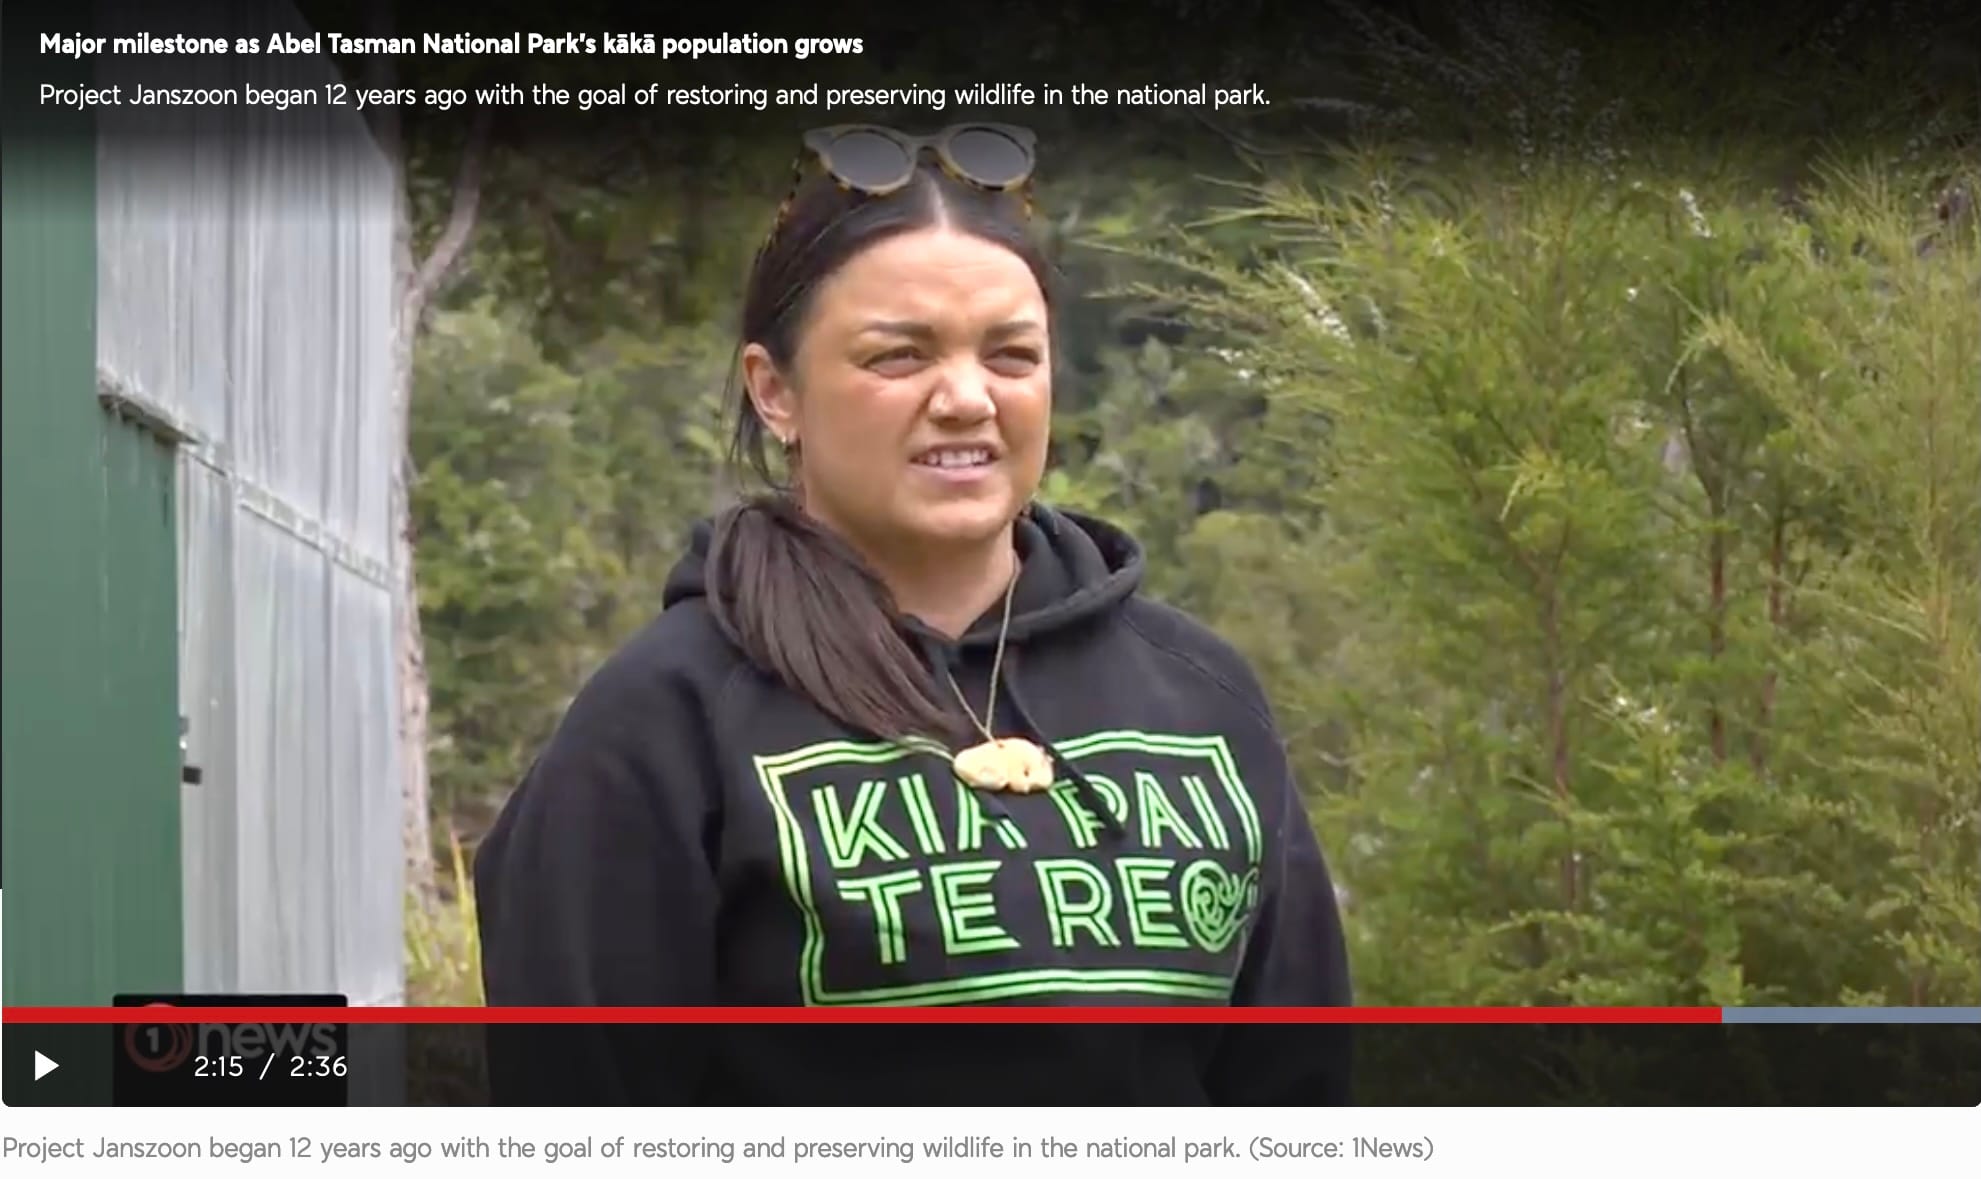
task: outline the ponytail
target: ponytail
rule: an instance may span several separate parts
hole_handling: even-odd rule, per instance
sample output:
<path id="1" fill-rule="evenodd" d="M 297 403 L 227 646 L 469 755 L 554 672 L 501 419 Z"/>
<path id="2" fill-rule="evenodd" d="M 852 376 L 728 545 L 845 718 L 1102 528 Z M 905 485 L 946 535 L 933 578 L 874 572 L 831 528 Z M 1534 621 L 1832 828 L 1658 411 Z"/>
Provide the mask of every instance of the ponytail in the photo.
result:
<path id="1" fill-rule="evenodd" d="M 714 523 L 707 574 L 709 598 L 718 626 L 757 664 L 828 715 L 854 729 L 885 739 L 956 738 L 962 735 L 956 715 L 934 695 L 929 674 L 898 627 L 900 615 L 884 582 L 849 545 L 805 516 L 787 496 L 774 494 L 751 499 L 720 514 Z"/>

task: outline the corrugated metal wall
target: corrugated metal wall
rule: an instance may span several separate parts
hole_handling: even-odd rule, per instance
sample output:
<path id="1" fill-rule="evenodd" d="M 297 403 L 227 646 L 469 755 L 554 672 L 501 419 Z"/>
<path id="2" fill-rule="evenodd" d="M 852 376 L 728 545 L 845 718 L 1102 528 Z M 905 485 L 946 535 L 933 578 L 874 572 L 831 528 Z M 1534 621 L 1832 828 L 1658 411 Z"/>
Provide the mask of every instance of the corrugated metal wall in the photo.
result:
<path id="1" fill-rule="evenodd" d="M 11 54 L 33 43 L 18 36 L 7 40 L 4 193 L 4 294 L 0 299 L 4 339 L 4 595 L 4 693 L 0 693 L 0 762 L 4 762 L 5 1002 L 9 1004 L 103 1004 L 120 991 L 176 990 L 181 974 L 178 755 L 176 746 L 173 473 L 170 447 L 143 426 L 106 413 L 97 400 L 93 373 L 95 277 L 93 124 L 87 113 L 37 110 L 33 95 L 16 93 L 24 78 L 44 78 L 60 65 L 22 63 Z M 36 134 L 22 135 L 24 117 L 34 117 Z"/>
<path id="2" fill-rule="evenodd" d="M 357 1003 L 396 1002 L 403 992 L 401 866 L 390 562 L 391 174 L 352 108 L 122 108 L 103 122 L 98 160 L 99 376 L 169 418 L 193 438 L 179 450 L 180 696 L 188 720 L 187 758 L 203 779 L 183 788 L 186 988 L 229 991 L 341 990 Z M 173 32 L 265 35 L 276 27 L 308 32 L 287 5 L 202 2 L 173 7 Z M 233 64 L 240 80 L 321 88 L 337 77 L 323 60 L 241 56 Z M 184 66 L 167 58 L 104 58 L 99 81 L 158 84 Z M 155 26 L 156 9 L 129 2 L 99 8 L 100 35 Z"/>

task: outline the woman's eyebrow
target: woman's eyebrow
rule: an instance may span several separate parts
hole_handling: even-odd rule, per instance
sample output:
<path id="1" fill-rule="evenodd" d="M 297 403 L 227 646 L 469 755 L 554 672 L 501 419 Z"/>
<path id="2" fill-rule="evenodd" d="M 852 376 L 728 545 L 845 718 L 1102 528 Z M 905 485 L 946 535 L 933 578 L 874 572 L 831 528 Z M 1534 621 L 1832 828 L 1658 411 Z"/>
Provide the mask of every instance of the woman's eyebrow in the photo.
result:
<path id="1" fill-rule="evenodd" d="M 994 338 L 1001 338 L 1043 329 L 1037 321 L 1026 319 L 1015 319 L 1003 322 L 990 329 L 986 334 Z"/>
<path id="2" fill-rule="evenodd" d="M 937 333 L 932 325 L 918 321 L 894 320 L 871 320 L 861 325 L 861 332 L 867 332 L 906 336 L 919 339 L 933 338 Z M 1002 322 L 989 329 L 985 334 L 996 339 L 1041 329 L 1037 321 L 1029 319 L 1016 319 Z"/>
<path id="3" fill-rule="evenodd" d="M 936 334 L 932 326 L 923 322 L 900 320 L 870 320 L 860 325 L 857 334 L 875 334 L 905 336 L 919 340 L 932 339 Z"/>

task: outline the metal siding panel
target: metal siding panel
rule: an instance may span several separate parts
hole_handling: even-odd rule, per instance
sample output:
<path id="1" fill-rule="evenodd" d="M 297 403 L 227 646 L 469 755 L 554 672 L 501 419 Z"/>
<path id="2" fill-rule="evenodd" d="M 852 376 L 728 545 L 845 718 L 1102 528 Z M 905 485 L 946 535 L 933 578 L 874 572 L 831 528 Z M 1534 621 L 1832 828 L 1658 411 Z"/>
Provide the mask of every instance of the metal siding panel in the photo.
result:
<path id="1" fill-rule="evenodd" d="M 204 771 L 203 785 L 185 787 L 185 952 L 199 985 L 222 989 L 340 989 L 357 1002 L 394 1002 L 403 992 L 402 878 L 389 504 L 394 420 L 389 369 L 394 327 L 391 173 L 355 112 L 185 109 L 125 115 L 103 148 L 101 367 L 198 436 L 197 452 L 184 463 L 180 708 L 192 719 L 188 757 Z M 195 0 L 186 31 L 263 35 L 277 27 L 308 31 L 286 3 L 245 10 L 218 0 Z M 323 59 L 234 59 L 229 68 L 258 82 L 318 85 L 337 76 Z M 163 84 L 186 63 L 133 57 L 109 67 Z M 112 0 L 106 10 L 126 31 L 148 26 L 152 12 L 137 0 Z"/>
<path id="2" fill-rule="evenodd" d="M 234 587 L 231 573 L 234 496 L 225 475 L 194 459 L 181 462 L 181 708 L 188 719 L 187 762 L 201 768 L 201 783 L 183 787 L 187 987 L 196 991 L 240 990 L 238 831 L 237 702 L 234 671 Z"/>
<path id="3" fill-rule="evenodd" d="M 102 543 L 99 595 L 96 703 L 88 730 L 77 737 L 100 746 L 101 776 L 87 787 L 88 811 L 75 817 L 82 838 L 63 847 L 63 855 L 87 864 L 98 906 L 90 921 L 113 965 L 98 1003 L 141 982 L 178 985 L 183 977 L 177 660 L 176 464 L 173 449 L 140 426 L 100 413 L 96 533 Z"/>
<path id="4" fill-rule="evenodd" d="M 119 106 L 103 108 L 99 116 L 98 199 L 99 283 L 99 365 L 202 438 L 224 443 L 228 425 L 228 262 L 233 219 L 230 192 L 232 109 L 224 107 Z M 170 56 L 105 54 L 95 61 L 98 85 L 183 85 L 189 60 Z M 207 0 L 184 0 L 174 8 L 174 31 L 196 36 L 228 34 L 228 5 Z M 100 24 L 110 36 L 155 26 L 155 6 L 143 0 L 99 0 Z M 232 61 L 201 59 L 196 67 L 205 78 L 238 69 Z"/>
<path id="5" fill-rule="evenodd" d="M 395 716 L 396 690 L 391 648 L 376 637 L 391 633 L 392 599 L 388 592 L 340 570 L 333 576 L 330 690 L 332 777 L 341 786 L 336 794 L 332 861 L 338 901 L 334 927 L 339 986 L 355 1002 L 394 1003 L 404 994 L 404 972 L 400 956 L 375 953 L 377 945 L 402 945 L 404 908 L 398 857 L 400 823 Z"/>
<path id="6" fill-rule="evenodd" d="M 95 400 L 95 163 L 90 120 L 79 118 L 28 141 L 8 129 L 4 175 L 4 376 L 4 628 L 0 746 L 7 898 L 4 1001 L 9 1004 L 106 1002 L 119 990 L 174 989 L 180 981 L 172 463 L 169 451 L 137 427 L 105 415 Z M 34 74 L 8 64 L 9 82 Z"/>
<path id="7" fill-rule="evenodd" d="M 241 713 L 238 733 L 241 986 L 253 991 L 325 990 L 335 985 L 331 948 L 332 887 L 328 794 L 331 788 L 327 731 L 326 562 L 322 555 L 257 515 L 238 516 L 234 535 L 237 613 L 236 666 Z"/>

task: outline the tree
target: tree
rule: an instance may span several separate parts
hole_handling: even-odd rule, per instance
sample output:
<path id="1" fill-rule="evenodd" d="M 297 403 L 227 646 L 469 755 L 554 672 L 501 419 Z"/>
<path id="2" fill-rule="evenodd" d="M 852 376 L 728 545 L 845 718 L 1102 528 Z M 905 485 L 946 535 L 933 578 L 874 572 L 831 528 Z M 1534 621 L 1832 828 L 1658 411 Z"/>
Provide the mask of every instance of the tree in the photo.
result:
<path id="1" fill-rule="evenodd" d="M 393 232 L 395 332 L 391 371 L 395 407 L 395 460 L 391 504 L 395 543 L 393 563 L 400 590 L 395 629 L 395 655 L 398 672 L 404 845 L 409 885 L 422 895 L 435 879 L 428 774 L 430 692 L 422 630 L 412 506 L 412 457 L 414 359 L 425 316 L 435 296 L 466 249 L 475 226 L 481 194 L 481 168 L 493 114 L 485 107 L 475 113 L 449 194 L 444 224 L 423 254 L 419 250 L 414 194 L 417 166 L 409 152 L 398 104 L 383 104 L 371 109 L 373 134 L 394 178 Z M 371 35 L 390 37 L 395 26 L 393 0 L 370 0 Z M 393 89 L 396 78 L 395 59 L 384 54 L 369 58 L 369 83 L 381 89 Z"/>
<path id="2" fill-rule="evenodd" d="M 1283 447 L 1242 454 L 1232 483 L 1308 488 L 1265 511 L 1203 517 L 1182 543 L 1201 558 L 1197 608 L 1250 644 L 1289 720 L 1290 743 L 1344 881 L 1364 989 L 1375 1001 L 1728 1003 L 1971 994 L 1979 957 L 1972 943 L 1977 785 L 1972 593 L 1981 479 L 1974 387 L 1972 228 L 1940 231 L 1922 259 L 1919 241 L 1938 186 L 1882 157 L 1820 175 L 1789 208 L 1765 180 L 1724 177 L 1709 211 L 1698 208 L 1708 170 L 1611 178 L 1606 166 L 1489 154 L 1427 168 L 1372 150 L 1315 179 L 1280 170 L 1254 188 L 1246 214 L 1275 230 L 1267 258 L 1236 262 L 1204 247 L 1176 256 L 1195 281 L 1162 289 L 1199 330 L 1214 332 L 1266 392 L 1265 435 L 1308 440 L 1304 464 Z M 1757 704 L 1743 714 L 1755 757 L 1729 757 L 1736 687 Z"/>
<path id="3" fill-rule="evenodd" d="M 1770 301 L 1796 308 L 1797 330 L 1769 332 L 1724 312 L 1702 320 L 1699 343 L 1771 403 L 1805 483 L 1824 488 L 1840 544 L 1795 596 L 1805 635 L 1791 665 L 1804 698 L 1782 722 L 1819 725 L 1784 743 L 1782 771 L 1822 789 L 1821 802 L 1855 829 L 1861 862 L 1877 867 L 1852 899 L 1866 906 L 1868 940 L 1889 959 L 1851 994 L 1873 1003 L 1970 1004 L 1981 989 L 1973 932 L 1981 926 L 1981 605 L 1974 592 L 1974 571 L 1981 563 L 1981 346 L 1974 331 L 1974 298 L 1981 285 L 1981 238 L 1960 194 L 1975 191 L 1975 170 L 1905 169 L 1888 160 L 1830 167 L 1824 189 L 1810 198 L 1797 250 L 1785 251 Z"/>

